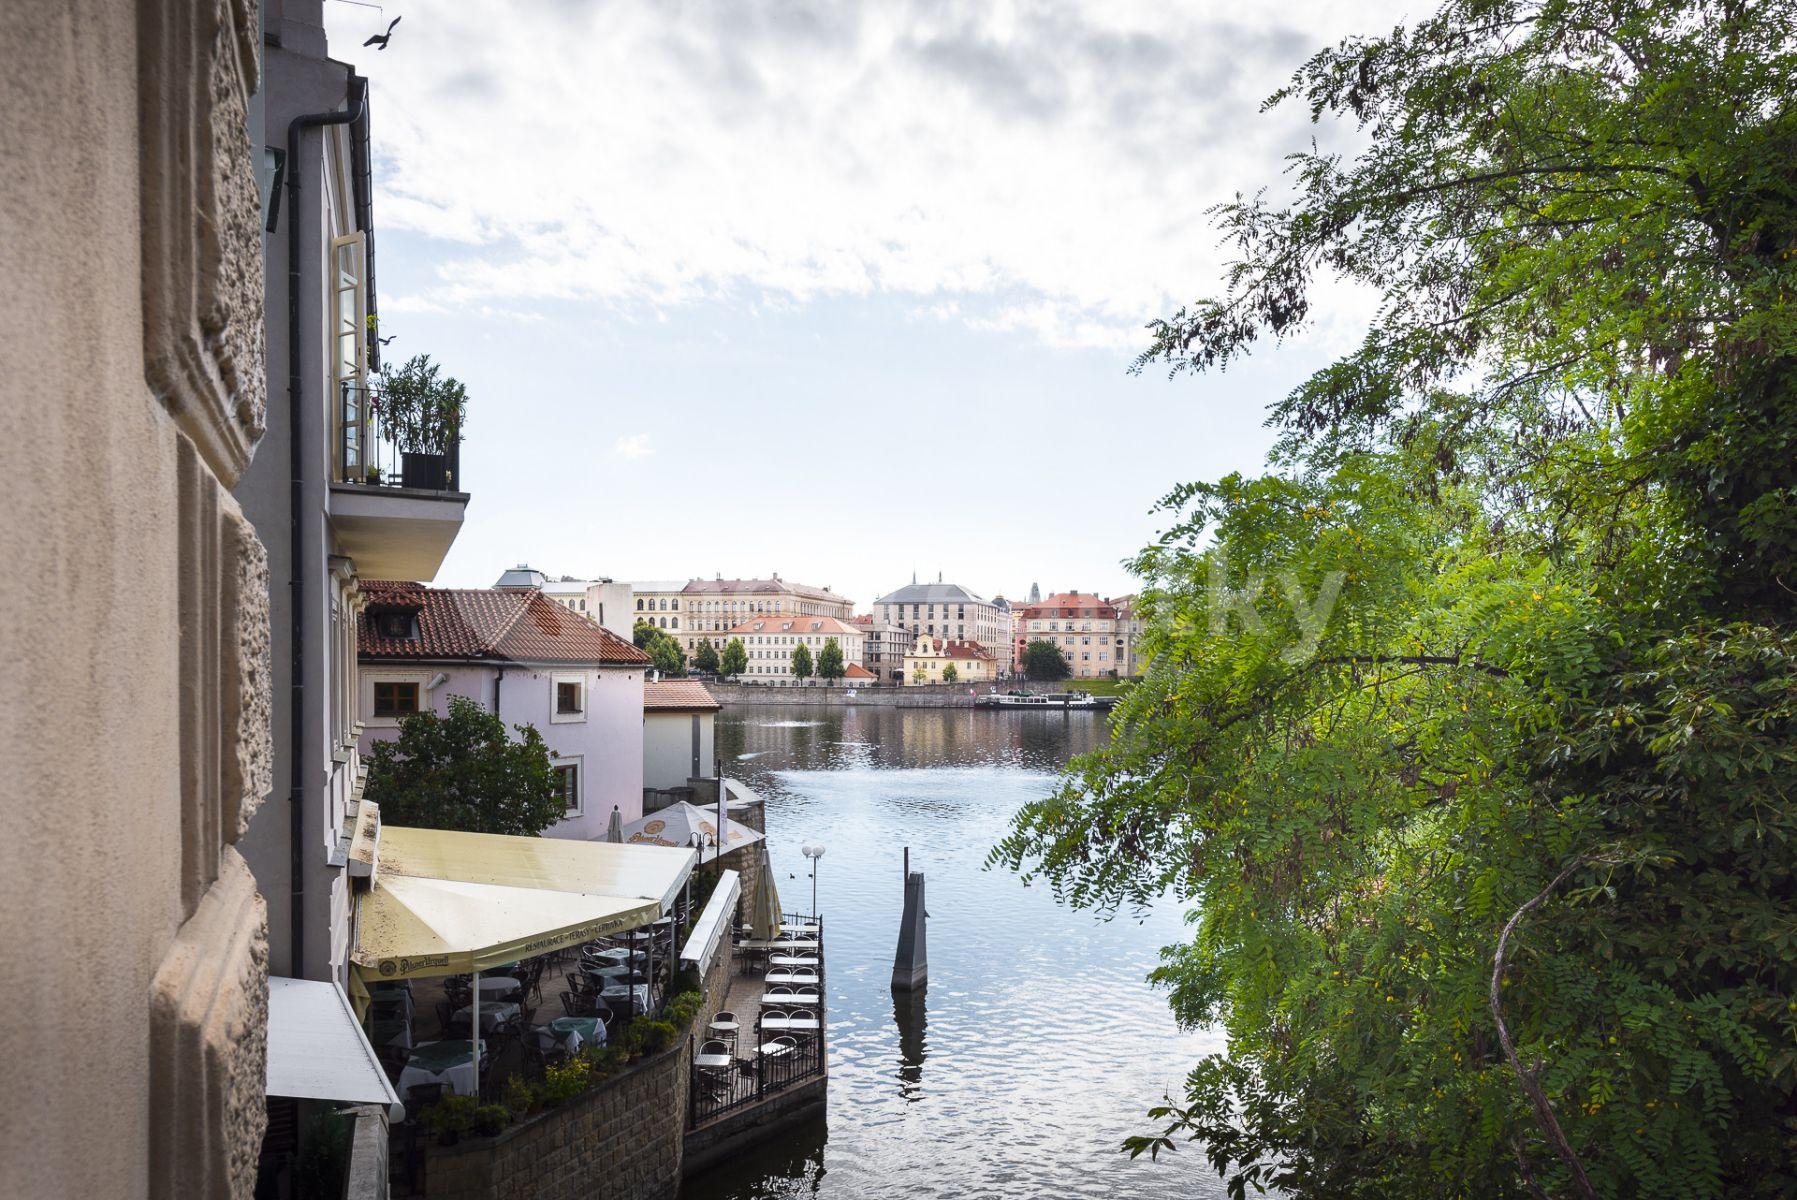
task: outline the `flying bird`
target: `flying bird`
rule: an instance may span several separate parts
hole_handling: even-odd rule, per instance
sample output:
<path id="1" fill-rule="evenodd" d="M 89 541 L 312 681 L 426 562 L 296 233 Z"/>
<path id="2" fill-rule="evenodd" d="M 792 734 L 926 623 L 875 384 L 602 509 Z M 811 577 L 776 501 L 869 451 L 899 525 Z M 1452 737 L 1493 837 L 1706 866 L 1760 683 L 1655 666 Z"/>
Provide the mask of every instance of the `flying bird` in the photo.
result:
<path id="1" fill-rule="evenodd" d="M 372 36 L 363 43 L 363 47 L 376 46 L 378 50 L 383 51 L 387 48 L 394 28 L 404 18 L 400 16 L 394 18 L 387 28 L 385 33 Z"/>

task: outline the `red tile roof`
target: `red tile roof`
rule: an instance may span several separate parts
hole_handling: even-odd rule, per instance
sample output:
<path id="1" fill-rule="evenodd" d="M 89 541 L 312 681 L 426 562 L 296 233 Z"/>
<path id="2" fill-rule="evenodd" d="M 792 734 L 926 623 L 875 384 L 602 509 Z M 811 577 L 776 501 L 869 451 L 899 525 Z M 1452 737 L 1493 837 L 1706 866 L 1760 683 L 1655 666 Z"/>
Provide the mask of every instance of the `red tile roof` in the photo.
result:
<path id="1" fill-rule="evenodd" d="M 1114 604 L 1094 594 L 1072 592 L 1053 594 L 1036 603 L 1025 607 L 1021 615 L 1023 619 L 1034 619 L 1074 617 L 1112 619 L 1118 616 Z"/>
<path id="2" fill-rule="evenodd" d="M 936 655 L 947 657 L 951 659 L 972 660 L 993 659 L 994 655 L 980 644 L 972 641 L 955 640 L 945 641 L 939 638 L 931 638 L 930 642 Z"/>
<path id="3" fill-rule="evenodd" d="M 644 683 L 644 711 L 716 711 L 722 707 L 700 681 L 676 679 Z"/>
<path id="4" fill-rule="evenodd" d="M 877 675 L 856 663 L 850 663 L 845 667 L 844 678 L 856 680 L 867 679 L 878 679 Z"/>
<path id="5" fill-rule="evenodd" d="M 588 618 L 550 600 L 535 588 L 474 589 L 434 589 L 407 582 L 361 581 L 370 612 L 358 622 L 358 651 L 361 658 L 375 660 L 458 660 L 643 666 L 650 661 L 641 650 Z M 369 614 L 406 608 L 417 612 L 417 638 L 403 639 L 377 637 Z"/>

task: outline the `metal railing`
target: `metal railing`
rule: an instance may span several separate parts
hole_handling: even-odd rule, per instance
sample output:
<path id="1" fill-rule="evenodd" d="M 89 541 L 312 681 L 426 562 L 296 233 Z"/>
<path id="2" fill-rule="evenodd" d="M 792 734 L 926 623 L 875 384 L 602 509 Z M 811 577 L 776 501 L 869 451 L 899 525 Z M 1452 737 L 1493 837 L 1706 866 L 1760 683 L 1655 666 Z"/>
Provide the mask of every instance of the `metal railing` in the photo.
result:
<path id="1" fill-rule="evenodd" d="M 442 452 L 404 452 L 384 427 L 369 385 L 346 381 L 339 385 L 334 482 L 371 487 L 385 487 L 444 492 L 463 492 L 460 469 L 460 435 L 454 437 Z"/>
<path id="2" fill-rule="evenodd" d="M 822 918 L 800 913 L 782 913 L 782 922 L 795 925 L 810 922 L 816 923 L 817 959 L 818 1030 L 813 1034 L 798 1036 L 795 1049 L 776 1055 L 754 1054 L 750 1059 L 735 1059 L 728 1069 L 693 1067 L 689 1090 L 689 1129 L 731 1112 L 760 1103 L 772 1096 L 824 1074 L 827 1050 L 827 989 Z M 761 1041 L 759 1000 L 755 1014 L 745 1022 L 739 1013 L 739 1037 Z M 696 1050 L 699 1042 L 704 1040 L 703 1031 L 696 1031 L 689 1049 Z"/>

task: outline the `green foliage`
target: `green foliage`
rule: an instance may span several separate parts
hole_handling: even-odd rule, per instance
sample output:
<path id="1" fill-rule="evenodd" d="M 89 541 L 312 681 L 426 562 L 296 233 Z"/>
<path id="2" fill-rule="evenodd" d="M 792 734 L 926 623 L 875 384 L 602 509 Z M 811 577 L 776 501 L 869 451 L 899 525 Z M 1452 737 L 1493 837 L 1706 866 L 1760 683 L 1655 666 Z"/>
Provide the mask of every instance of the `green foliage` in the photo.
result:
<path id="1" fill-rule="evenodd" d="M 583 1056 L 585 1050 L 583 1046 L 583 1054 L 574 1056 L 561 1063 L 553 1063 L 546 1067 L 544 1081 L 539 1085 L 542 1105 L 552 1107 L 576 1098 L 586 1092 L 591 1086 L 591 1059 Z"/>
<path id="2" fill-rule="evenodd" d="M 519 740 L 509 740 L 503 721 L 468 697 L 451 697 L 447 717 L 424 711 L 403 720 L 397 740 L 376 742 L 369 758 L 365 797 L 380 806 L 384 820 L 393 825 L 534 836 L 562 819 L 564 812 L 546 746 L 534 726 L 515 726 Z"/>
<path id="3" fill-rule="evenodd" d="M 1053 642 L 1035 638 L 1026 644 L 1023 665 L 1026 678 L 1032 681 L 1054 681 L 1066 679 L 1071 673 L 1071 668 L 1059 648 Z"/>
<path id="4" fill-rule="evenodd" d="M 827 680 L 835 680 L 843 677 L 846 671 L 846 666 L 842 649 L 837 640 L 832 637 L 827 639 L 816 658 L 816 673 L 818 677 Z"/>
<path id="5" fill-rule="evenodd" d="M 339 1200 L 343 1195 L 353 1133 L 353 1120 L 340 1110 L 326 1108 L 318 1111 L 307 1121 L 292 1168 L 291 1176 L 294 1200 Z"/>
<path id="6" fill-rule="evenodd" d="M 746 648 L 740 638 L 733 638 L 725 647 L 721 656 L 720 665 L 721 674 L 728 678 L 733 678 L 745 672 L 748 664 Z"/>
<path id="7" fill-rule="evenodd" d="M 1047 879 L 1066 901 L 1112 911 L 1175 897 L 1195 904 L 1192 941 L 1167 948 L 1156 976 L 1182 1022 L 1220 1026 L 1228 1049 L 1202 1061 L 1129 1152 L 1158 1154 L 1195 1138 L 1237 1195 L 1267 1186 L 1295 1197 L 1579 1196 L 1643 1198 L 1797 1195 L 1797 811 L 1797 633 L 1790 588 L 1797 585 L 1797 285 L 1793 5 L 1455 0 L 1421 24 L 1318 54 L 1280 95 L 1363 126 L 1359 157 L 1298 154 L 1292 207 L 1244 198 L 1221 212 L 1241 255 L 1222 294 L 1160 324 L 1145 363 L 1211 370 L 1305 325 L 1320 271 L 1368 284 L 1383 300 L 1364 342 L 1273 409 L 1281 437 L 1265 475 L 1182 485 L 1164 499 L 1170 528 L 1139 556 L 1148 671 L 1112 713 L 1110 744 L 1076 762 L 1060 791 L 1024 810 L 994 859 Z"/>
<path id="8" fill-rule="evenodd" d="M 686 659 L 677 639 L 665 631 L 645 620 L 638 619 L 633 626 L 633 643 L 651 657 L 653 667 L 665 676 L 676 677 L 686 675 Z"/>
<path id="9" fill-rule="evenodd" d="M 396 370 L 382 371 L 372 406 L 390 437 L 403 452 L 443 453 L 460 439 L 468 397 L 464 385 L 452 377 L 440 377 L 441 368 L 424 355 L 417 355 Z"/>
<path id="10" fill-rule="evenodd" d="M 542 1106 L 543 1098 L 537 1089 L 525 1081 L 522 1076 L 514 1075 L 508 1079 L 504 1090 L 503 1103 L 514 1121 L 520 1121 Z"/>
<path id="11" fill-rule="evenodd" d="M 951 662 L 944 666 L 941 673 L 941 681 L 945 683 L 954 683 L 958 681 L 959 675 L 956 666 Z"/>
<path id="12" fill-rule="evenodd" d="M 796 678 L 802 680 L 811 676 L 814 671 L 813 657 L 808 647 L 801 643 L 793 648 L 790 655 L 790 667 L 792 675 Z"/>
<path id="13" fill-rule="evenodd" d="M 698 670 L 710 673 L 717 673 L 720 668 L 720 656 L 716 647 L 709 638 L 702 638 L 695 651 L 693 665 Z"/>
<path id="14" fill-rule="evenodd" d="M 475 1097 L 449 1093 L 423 1112 L 422 1120 L 429 1131 L 437 1135 L 466 1133 L 473 1128 L 477 1112 L 483 1107 Z"/>

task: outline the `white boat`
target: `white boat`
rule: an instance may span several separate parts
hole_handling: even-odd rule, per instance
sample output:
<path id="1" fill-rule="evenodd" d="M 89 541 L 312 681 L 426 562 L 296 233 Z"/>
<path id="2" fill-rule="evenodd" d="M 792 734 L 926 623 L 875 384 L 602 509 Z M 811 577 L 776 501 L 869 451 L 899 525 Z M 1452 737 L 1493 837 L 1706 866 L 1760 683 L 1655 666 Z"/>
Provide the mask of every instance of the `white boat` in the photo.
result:
<path id="1" fill-rule="evenodd" d="M 1115 702 L 1115 697 L 1100 697 L 1077 691 L 1054 693 L 994 692 L 976 697 L 976 706 L 1008 709 L 1043 710 L 1053 711 L 1108 708 Z"/>

